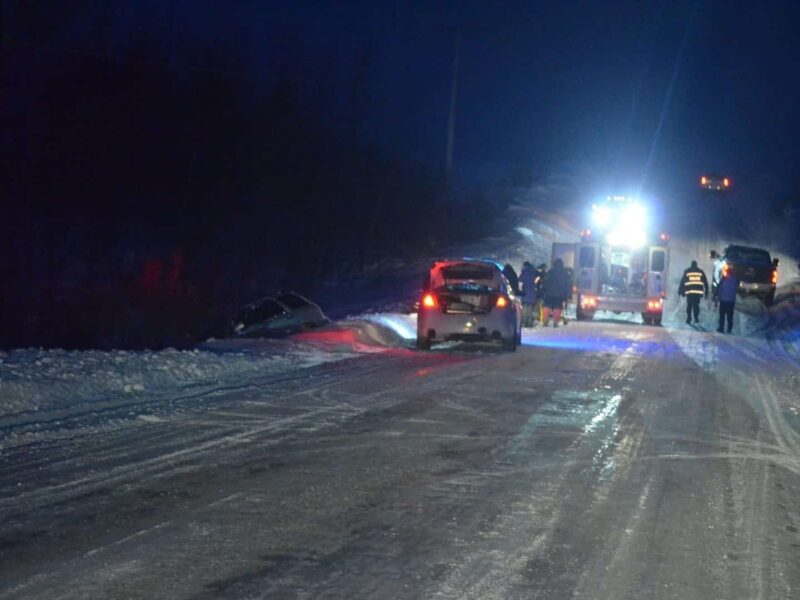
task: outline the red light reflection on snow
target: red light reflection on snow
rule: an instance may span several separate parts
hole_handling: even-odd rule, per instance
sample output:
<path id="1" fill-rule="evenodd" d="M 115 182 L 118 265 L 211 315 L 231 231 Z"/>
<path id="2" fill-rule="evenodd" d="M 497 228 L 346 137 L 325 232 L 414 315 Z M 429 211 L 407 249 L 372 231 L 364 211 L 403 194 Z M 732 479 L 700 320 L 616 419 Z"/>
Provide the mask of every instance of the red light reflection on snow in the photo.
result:
<path id="1" fill-rule="evenodd" d="M 315 331 L 305 332 L 297 334 L 292 338 L 300 341 L 312 343 L 331 344 L 339 344 L 350 345 L 359 343 L 354 330 L 350 329 L 333 329 L 335 330 Z"/>

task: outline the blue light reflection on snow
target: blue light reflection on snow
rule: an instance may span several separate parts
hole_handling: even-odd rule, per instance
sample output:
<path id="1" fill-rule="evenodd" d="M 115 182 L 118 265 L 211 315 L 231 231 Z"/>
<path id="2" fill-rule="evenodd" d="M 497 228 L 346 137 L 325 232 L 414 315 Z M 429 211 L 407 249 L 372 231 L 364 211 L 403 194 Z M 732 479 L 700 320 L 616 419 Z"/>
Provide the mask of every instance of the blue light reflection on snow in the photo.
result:
<path id="1" fill-rule="evenodd" d="M 543 348 L 585 352 L 614 353 L 632 352 L 636 354 L 645 355 L 664 354 L 665 350 L 669 353 L 670 349 L 660 342 L 606 337 L 591 337 L 566 334 L 553 334 L 543 332 L 530 335 L 523 335 L 523 345 Z"/>

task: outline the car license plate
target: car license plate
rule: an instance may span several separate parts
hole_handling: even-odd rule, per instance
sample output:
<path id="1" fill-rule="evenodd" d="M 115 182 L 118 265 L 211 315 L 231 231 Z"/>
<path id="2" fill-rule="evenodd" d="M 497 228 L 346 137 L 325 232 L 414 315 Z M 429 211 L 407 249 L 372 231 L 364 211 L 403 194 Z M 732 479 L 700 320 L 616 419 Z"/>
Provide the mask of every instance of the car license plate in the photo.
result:
<path id="1" fill-rule="evenodd" d="M 476 306 L 480 305 L 481 295 L 461 295 L 459 300 L 463 303 L 468 304 Z"/>

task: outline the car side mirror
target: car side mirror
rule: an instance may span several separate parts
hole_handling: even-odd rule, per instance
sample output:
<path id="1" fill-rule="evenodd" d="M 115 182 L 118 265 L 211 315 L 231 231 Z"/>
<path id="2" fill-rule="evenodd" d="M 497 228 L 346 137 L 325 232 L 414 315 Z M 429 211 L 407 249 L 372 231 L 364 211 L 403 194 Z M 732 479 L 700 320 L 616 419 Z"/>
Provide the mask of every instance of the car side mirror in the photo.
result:
<path id="1" fill-rule="evenodd" d="M 711 250 L 710 254 L 710 258 L 712 259 L 716 259 L 718 256 L 717 252 L 715 250 Z"/>
<path id="2" fill-rule="evenodd" d="M 778 267 L 779 263 L 779 259 L 774 257 L 772 263 L 774 267 Z"/>

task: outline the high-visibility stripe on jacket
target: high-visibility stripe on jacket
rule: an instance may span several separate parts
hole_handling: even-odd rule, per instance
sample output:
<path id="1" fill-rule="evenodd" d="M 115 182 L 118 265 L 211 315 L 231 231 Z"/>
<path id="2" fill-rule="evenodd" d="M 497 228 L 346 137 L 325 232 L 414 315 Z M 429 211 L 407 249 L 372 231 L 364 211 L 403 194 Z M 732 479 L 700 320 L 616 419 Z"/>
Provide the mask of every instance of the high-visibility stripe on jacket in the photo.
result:
<path id="1" fill-rule="evenodd" d="M 680 284 L 679 293 L 681 295 L 707 295 L 708 285 L 707 280 L 704 272 L 700 269 L 693 269 L 691 267 L 685 271 Z"/>

